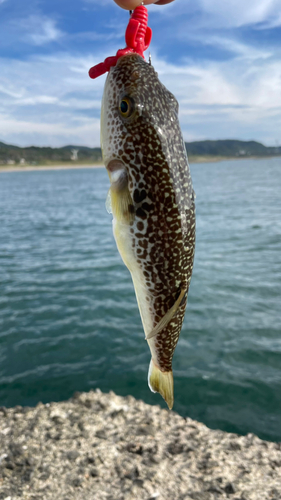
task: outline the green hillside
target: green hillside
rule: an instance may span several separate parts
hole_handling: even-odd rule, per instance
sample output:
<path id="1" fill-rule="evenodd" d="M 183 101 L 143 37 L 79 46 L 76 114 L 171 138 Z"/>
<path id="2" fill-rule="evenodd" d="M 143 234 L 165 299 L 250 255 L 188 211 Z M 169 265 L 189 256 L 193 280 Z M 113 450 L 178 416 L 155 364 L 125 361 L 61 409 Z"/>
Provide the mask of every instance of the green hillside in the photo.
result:
<path id="1" fill-rule="evenodd" d="M 15 163 L 17 164 L 24 163 L 37 165 L 56 162 L 60 163 L 63 162 L 68 163 L 73 161 L 75 164 L 75 160 L 72 160 L 73 156 L 73 151 L 78 151 L 77 156 L 77 161 L 81 163 L 82 162 L 94 163 L 102 161 L 101 150 L 100 148 L 90 148 L 82 146 L 73 146 L 71 145 L 60 148 L 40 147 L 31 146 L 31 147 L 22 148 L 0 142 L 0 164 Z"/>
<path id="2" fill-rule="evenodd" d="M 96 163 L 102 161 L 101 149 L 70 145 L 61 148 L 39 147 L 34 146 L 22 148 L 0 142 L 0 165 L 9 164 L 25 164 L 38 165 L 58 163 Z M 255 141 L 224 140 L 212 141 L 199 141 L 186 143 L 187 154 L 190 158 L 197 157 L 222 157 L 226 158 L 255 156 L 259 157 L 281 155 L 281 147 L 267 147 L 260 143 Z"/>
<path id="3" fill-rule="evenodd" d="M 194 156 L 198 155 L 207 156 L 238 157 L 249 156 L 256 156 L 281 155 L 281 147 L 267 147 L 260 143 L 255 141 L 224 140 L 213 141 L 207 140 L 205 141 L 199 141 L 186 143 L 186 148 L 189 156 Z"/>

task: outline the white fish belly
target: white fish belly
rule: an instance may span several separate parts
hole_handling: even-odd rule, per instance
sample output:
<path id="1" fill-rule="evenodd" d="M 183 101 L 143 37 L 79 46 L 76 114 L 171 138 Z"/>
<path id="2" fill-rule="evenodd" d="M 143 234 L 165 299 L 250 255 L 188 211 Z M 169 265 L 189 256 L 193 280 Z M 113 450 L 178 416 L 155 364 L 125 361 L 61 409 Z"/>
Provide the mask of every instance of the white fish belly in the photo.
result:
<path id="1" fill-rule="evenodd" d="M 149 311 L 150 303 L 146 299 L 149 295 L 149 294 L 142 271 L 136 259 L 132 242 L 132 236 L 130 232 L 130 226 L 120 222 L 114 218 L 113 221 L 113 231 L 118 249 L 124 263 L 129 270 L 131 274 L 133 282 L 138 305 L 144 330 L 146 336 L 152 331 L 154 323 L 153 322 L 153 314 Z M 153 338 L 148 341 L 152 356 L 156 361 L 155 344 L 155 339 Z"/>

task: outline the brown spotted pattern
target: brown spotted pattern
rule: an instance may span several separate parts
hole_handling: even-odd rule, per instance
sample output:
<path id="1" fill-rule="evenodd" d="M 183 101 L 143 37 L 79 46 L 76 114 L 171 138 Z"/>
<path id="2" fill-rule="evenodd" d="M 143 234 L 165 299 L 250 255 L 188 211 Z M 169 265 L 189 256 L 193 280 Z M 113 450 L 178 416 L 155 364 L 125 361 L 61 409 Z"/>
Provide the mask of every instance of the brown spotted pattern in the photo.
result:
<path id="1" fill-rule="evenodd" d="M 183 288 L 188 291 L 193 265 L 195 242 L 195 209 L 193 188 L 184 144 L 178 120 L 178 104 L 175 98 L 160 82 L 154 69 L 138 55 L 127 55 L 118 60 L 117 66 L 111 69 L 106 84 L 106 111 L 103 125 L 107 130 L 107 144 L 102 144 L 105 166 L 111 159 L 117 159 L 123 162 L 127 172 L 129 189 L 133 203 L 130 209 L 134 214 L 134 220 L 129 224 L 135 256 L 144 276 L 148 292 L 146 298 L 155 326 L 173 305 Z M 158 365 L 162 371 L 170 371 L 172 367 L 172 358 L 180 334 L 186 306 L 187 292 L 176 314 L 165 328 L 154 339 Z M 122 117 L 119 110 L 119 103 L 124 96 L 129 97 L 133 111 L 127 119 Z"/>

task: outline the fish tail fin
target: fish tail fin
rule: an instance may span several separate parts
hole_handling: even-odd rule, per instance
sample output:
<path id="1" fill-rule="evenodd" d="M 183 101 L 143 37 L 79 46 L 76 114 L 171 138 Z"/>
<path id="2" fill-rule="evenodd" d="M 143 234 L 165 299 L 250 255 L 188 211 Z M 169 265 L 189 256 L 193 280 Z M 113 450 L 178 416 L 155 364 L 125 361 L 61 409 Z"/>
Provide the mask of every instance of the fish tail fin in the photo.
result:
<path id="1" fill-rule="evenodd" d="M 167 372 L 162 372 L 151 358 L 148 375 L 148 384 L 151 391 L 160 393 L 165 400 L 170 410 L 172 409 L 174 401 L 173 374 L 172 370 Z"/>

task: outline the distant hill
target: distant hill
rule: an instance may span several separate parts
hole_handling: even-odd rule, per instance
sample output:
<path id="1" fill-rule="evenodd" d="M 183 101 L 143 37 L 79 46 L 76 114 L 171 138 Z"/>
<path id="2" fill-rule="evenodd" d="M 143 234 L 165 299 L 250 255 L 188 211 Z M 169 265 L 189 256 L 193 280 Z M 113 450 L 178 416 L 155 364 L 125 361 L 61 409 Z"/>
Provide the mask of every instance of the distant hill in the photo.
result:
<path id="1" fill-rule="evenodd" d="M 260 143 L 255 141 L 224 140 L 211 141 L 210 139 L 205 141 L 199 141 L 186 143 L 186 147 L 188 155 L 193 156 L 199 155 L 206 156 L 238 157 L 253 156 L 258 156 L 281 155 L 281 147 L 267 147 Z"/>
<path id="2" fill-rule="evenodd" d="M 92 148 L 81 146 L 69 145 L 61 148 L 39 147 L 34 146 L 22 148 L 0 142 L 0 164 L 41 164 L 57 162 L 67 163 L 71 162 L 76 163 L 94 163 L 102 161 L 101 148 Z M 277 147 L 267 147 L 260 143 L 255 141 L 224 140 L 208 141 L 199 141 L 186 143 L 187 154 L 192 158 L 197 156 L 204 157 L 241 157 L 256 156 L 261 157 L 268 156 L 281 155 L 281 146 Z"/>
<path id="3" fill-rule="evenodd" d="M 64 162 L 68 163 L 71 161 L 87 162 L 92 163 L 102 161 L 101 148 L 90 148 L 82 146 L 77 146 L 69 145 L 61 148 L 39 147 L 32 146 L 30 147 L 22 148 L 0 142 L 0 164 L 14 163 L 42 164 L 50 162 Z"/>

